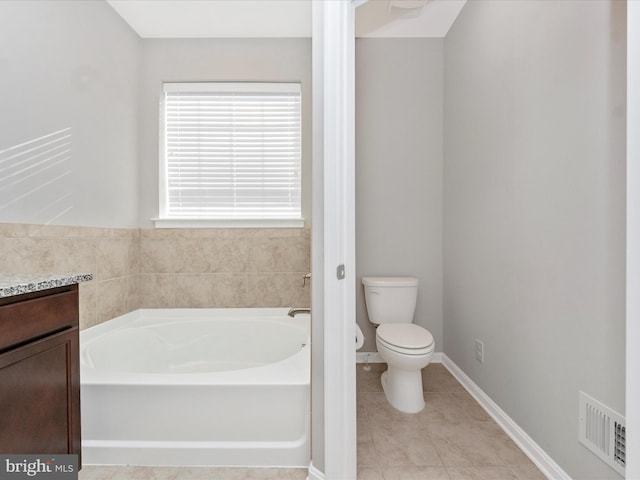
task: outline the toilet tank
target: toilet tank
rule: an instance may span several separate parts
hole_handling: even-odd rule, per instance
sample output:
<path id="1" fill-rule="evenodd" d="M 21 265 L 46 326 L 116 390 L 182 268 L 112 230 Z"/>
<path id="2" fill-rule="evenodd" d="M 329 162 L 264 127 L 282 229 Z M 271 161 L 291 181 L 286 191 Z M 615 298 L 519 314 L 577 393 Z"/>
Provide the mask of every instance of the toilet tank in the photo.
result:
<path id="1" fill-rule="evenodd" d="M 418 279 L 411 277 L 362 277 L 368 314 L 370 322 L 374 324 L 393 323 L 412 323 L 417 299 Z"/>

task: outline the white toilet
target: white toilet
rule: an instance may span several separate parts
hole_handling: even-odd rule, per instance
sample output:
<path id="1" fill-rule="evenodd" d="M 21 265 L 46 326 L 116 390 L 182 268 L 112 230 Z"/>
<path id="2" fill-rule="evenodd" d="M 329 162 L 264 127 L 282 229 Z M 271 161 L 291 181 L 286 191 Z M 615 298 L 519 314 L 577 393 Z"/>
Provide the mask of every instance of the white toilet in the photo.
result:
<path id="1" fill-rule="evenodd" d="M 419 413 L 425 406 L 423 392 L 421 370 L 429 364 L 434 351 L 434 341 L 430 331 L 412 323 L 417 299 L 418 279 L 410 277 L 362 277 L 369 320 L 376 326 L 376 343 L 379 355 L 386 361 L 388 368 L 382 375 L 382 385 L 388 402 L 397 410 L 407 413 Z"/>

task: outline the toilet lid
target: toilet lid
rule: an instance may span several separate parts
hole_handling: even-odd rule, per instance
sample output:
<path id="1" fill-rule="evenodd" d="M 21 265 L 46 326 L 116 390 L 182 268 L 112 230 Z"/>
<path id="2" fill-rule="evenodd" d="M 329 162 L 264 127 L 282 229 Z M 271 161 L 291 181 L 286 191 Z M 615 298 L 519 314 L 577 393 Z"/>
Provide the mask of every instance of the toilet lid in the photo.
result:
<path id="1" fill-rule="evenodd" d="M 427 330 L 415 324 L 392 323 L 390 324 L 382 324 L 377 327 L 376 334 L 380 340 L 389 345 L 404 349 L 423 349 L 431 346 L 434 342 L 432 334 Z"/>

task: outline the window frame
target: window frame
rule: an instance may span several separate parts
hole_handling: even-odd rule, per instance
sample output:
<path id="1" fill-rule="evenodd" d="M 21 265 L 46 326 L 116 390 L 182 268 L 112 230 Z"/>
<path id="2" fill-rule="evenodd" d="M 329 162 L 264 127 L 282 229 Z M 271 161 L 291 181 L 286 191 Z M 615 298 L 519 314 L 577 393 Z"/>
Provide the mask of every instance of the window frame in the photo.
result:
<path id="1" fill-rule="evenodd" d="M 302 134 L 303 104 L 301 82 L 209 82 L 195 81 L 193 82 L 163 82 L 161 87 L 159 107 L 159 174 L 158 217 L 152 219 L 156 228 L 304 228 L 303 203 L 304 196 L 302 190 L 303 183 Z M 231 92 L 274 93 L 282 92 L 291 93 L 294 89 L 300 96 L 300 134 L 301 150 L 299 162 L 300 190 L 300 216 L 295 218 L 235 218 L 171 217 L 167 216 L 168 204 L 168 177 L 167 173 L 168 163 L 166 152 L 166 107 L 165 96 L 167 91 L 200 92 L 209 90 L 213 92 Z"/>

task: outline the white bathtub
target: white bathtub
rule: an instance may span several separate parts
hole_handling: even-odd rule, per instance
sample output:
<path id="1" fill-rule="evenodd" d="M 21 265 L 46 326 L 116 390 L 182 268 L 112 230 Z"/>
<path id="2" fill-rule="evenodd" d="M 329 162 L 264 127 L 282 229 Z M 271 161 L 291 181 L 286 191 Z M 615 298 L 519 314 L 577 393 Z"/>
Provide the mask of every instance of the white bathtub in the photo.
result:
<path id="1" fill-rule="evenodd" d="M 308 313 L 288 318 L 286 309 L 141 309 L 80 332 L 82 429 L 82 464 L 265 466 L 306 467 L 309 463 L 310 387 L 310 319 Z"/>

